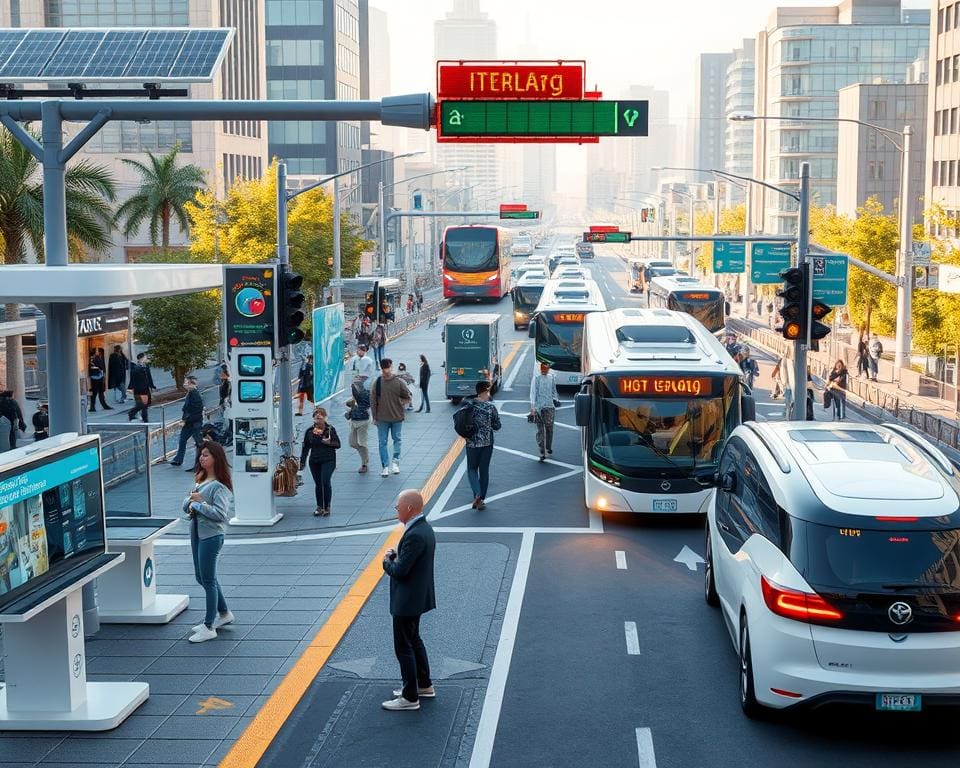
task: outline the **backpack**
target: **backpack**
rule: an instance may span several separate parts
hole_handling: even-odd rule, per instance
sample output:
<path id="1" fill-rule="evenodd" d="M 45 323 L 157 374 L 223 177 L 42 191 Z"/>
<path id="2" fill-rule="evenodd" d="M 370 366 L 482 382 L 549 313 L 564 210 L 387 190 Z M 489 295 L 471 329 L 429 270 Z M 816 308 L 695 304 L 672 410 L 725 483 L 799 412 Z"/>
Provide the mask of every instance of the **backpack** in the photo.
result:
<path id="1" fill-rule="evenodd" d="M 476 428 L 473 402 L 468 400 L 453 414 L 453 420 L 455 432 L 460 436 L 466 439 L 471 439 L 476 433 Z"/>

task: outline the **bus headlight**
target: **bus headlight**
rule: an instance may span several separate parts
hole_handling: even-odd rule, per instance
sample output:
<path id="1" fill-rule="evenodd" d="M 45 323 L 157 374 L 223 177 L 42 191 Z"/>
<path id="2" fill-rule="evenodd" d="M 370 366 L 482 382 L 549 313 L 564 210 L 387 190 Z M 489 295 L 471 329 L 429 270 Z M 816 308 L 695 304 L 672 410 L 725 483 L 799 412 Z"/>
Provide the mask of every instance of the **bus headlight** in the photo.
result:
<path id="1" fill-rule="evenodd" d="M 490 276 L 486 278 L 485 277 L 485 282 L 493 282 L 499 280 L 499 275 L 495 273 Z"/>
<path id="2" fill-rule="evenodd" d="M 622 487 L 620 478 L 615 475 L 604 471 L 592 465 L 589 468 L 590 473 L 604 482 L 618 488 Z"/>

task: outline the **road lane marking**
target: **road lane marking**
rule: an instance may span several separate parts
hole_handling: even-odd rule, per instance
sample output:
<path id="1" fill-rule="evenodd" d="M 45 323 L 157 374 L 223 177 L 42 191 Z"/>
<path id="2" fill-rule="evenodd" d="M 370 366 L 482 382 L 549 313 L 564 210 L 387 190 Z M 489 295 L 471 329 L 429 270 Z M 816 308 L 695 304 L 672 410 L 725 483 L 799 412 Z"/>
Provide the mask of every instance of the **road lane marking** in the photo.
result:
<path id="1" fill-rule="evenodd" d="M 511 370 L 503 388 L 503 391 L 512 391 L 514 382 L 523 366 L 523 363 L 530 349 L 530 344 L 524 344 L 519 358 Z"/>
<path id="2" fill-rule="evenodd" d="M 485 501 L 488 503 L 507 498 L 532 489 L 578 475 L 583 471 L 579 469 L 577 469 L 516 488 L 491 496 L 486 497 Z M 432 522 L 442 519 L 457 513 L 472 509 L 472 505 L 464 505 L 450 509 L 435 513 L 431 513 L 428 519 Z"/>
<path id="3" fill-rule="evenodd" d="M 638 750 L 639 768 L 656 768 L 656 762 L 652 737 L 652 733 L 650 728 L 636 728 L 636 734 L 637 746 Z"/>
<path id="4" fill-rule="evenodd" d="M 501 371 L 509 370 L 511 364 L 517 353 L 526 342 L 522 341 L 511 342 L 512 347 L 504 359 L 501 367 Z"/>
<path id="5" fill-rule="evenodd" d="M 640 655 L 640 649 L 636 622 L 630 621 L 624 623 L 625 636 L 628 655 Z"/>
<path id="6" fill-rule="evenodd" d="M 617 569 L 623 570 L 627 570 L 625 551 L 619 551 L 619 550 L 615 552 L 616 564 Z"/>
<path id="7" fill-rule="evenodd" d="M 220 763 L 219 768 L 254 768 L 270 746 L 316 677 L 345 635 L 383 576 L 382 560 L 387 549 L 397 546 L 404 527 L 395 524 L 378 552 L 367 565 L 290 670 L 286 674 Z M 429 501 L 463 449 L 464 441 L 457 437 L 420 491 L 425 502 Z"/>
<path id="8" fill-rule="evenodd" d="M 495 450 L 519 456 L 535 462 L 539 462 L 539 456 L 517 450 L 499 446 L 495 446 Z M 572 470 L 582 471 L 582 466 L 575 465 L 548 458 L 545 463 L 563 467 Z"/>
<path id="9" fill-rule="evenodd" d="M 523 533 L 517 563 L 504 616 L 496 653 L 491 669 L 470 762 L 470 768 L 489 768 L 491 758 L 519 623 L 525 589 L 530 568 L 535 537 L 535 533 Z"/>
<path id="10" fill-rule="evenodd" d="M 500 416 L 507 416 L 526 420 L 529 412 L 522 414 L 517 414 L 504 411 L 500 411 Z M 569 425 L 555 420 L 554 426 L 564 428 L 571 430 L 580 431 L 580 427 Z"/>
<path id="11" fill-rule="evenodd" d="M 691 571 L 697 571 L 699 565 L 705 562 L 701 556 L 686 545 L 684 545 L 680 552 L 672 561 L 682 563 Z"/>

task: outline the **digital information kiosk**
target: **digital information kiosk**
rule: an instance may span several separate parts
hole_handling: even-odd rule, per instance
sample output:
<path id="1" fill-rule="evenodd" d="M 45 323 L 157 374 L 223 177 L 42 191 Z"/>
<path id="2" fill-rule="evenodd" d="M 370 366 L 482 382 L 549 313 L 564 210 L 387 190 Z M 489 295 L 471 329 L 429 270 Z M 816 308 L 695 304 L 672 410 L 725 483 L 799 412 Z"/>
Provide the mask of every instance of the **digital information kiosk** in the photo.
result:
<path id="1" fill-rule="evenodd" d="M 233 383 L 230 410 L 233 421 L 234 451 L 233 473 L 235 513 L 229 524 L 241 526 L 271 526 L 282 518 L 282 514 L 275 512 L 272 482 L 275 463 L 274 368 L 272 351 L 274 340 L 275 310 L 275 267 L 260 265 L 231 265 L 225 267 L 224 301 L 225 335 L 230 358 L 231 379 Z"/>
<path id="2" fill-rule="evenodd" d="M 0 621 L 3 625 L 4 685 L 0 692 L 0 730 L 108 730 L 116 727 L 149 696 L 149 685 L 141 682 L 87 682 L 81 587 L 123 563 L 124 553 L 108 552 L 99 435 L 79 437 L 73 434 L 56 436 L 0 455 Z"/>

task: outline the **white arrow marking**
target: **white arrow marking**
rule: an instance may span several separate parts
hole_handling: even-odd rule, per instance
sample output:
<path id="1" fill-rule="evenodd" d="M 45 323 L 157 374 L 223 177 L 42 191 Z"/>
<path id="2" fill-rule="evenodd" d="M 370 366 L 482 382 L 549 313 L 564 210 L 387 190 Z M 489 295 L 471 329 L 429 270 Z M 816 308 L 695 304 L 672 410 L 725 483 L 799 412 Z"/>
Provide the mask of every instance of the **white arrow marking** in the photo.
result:
<path id="1" fill-rule="evenodd" d="M 687 546 L 684 545 L 679 554 L 674 558 L 674 562 L 684 563 L 690 571 L 697 571 L 698 564 L 704 563 L 703 558 Z"/>

